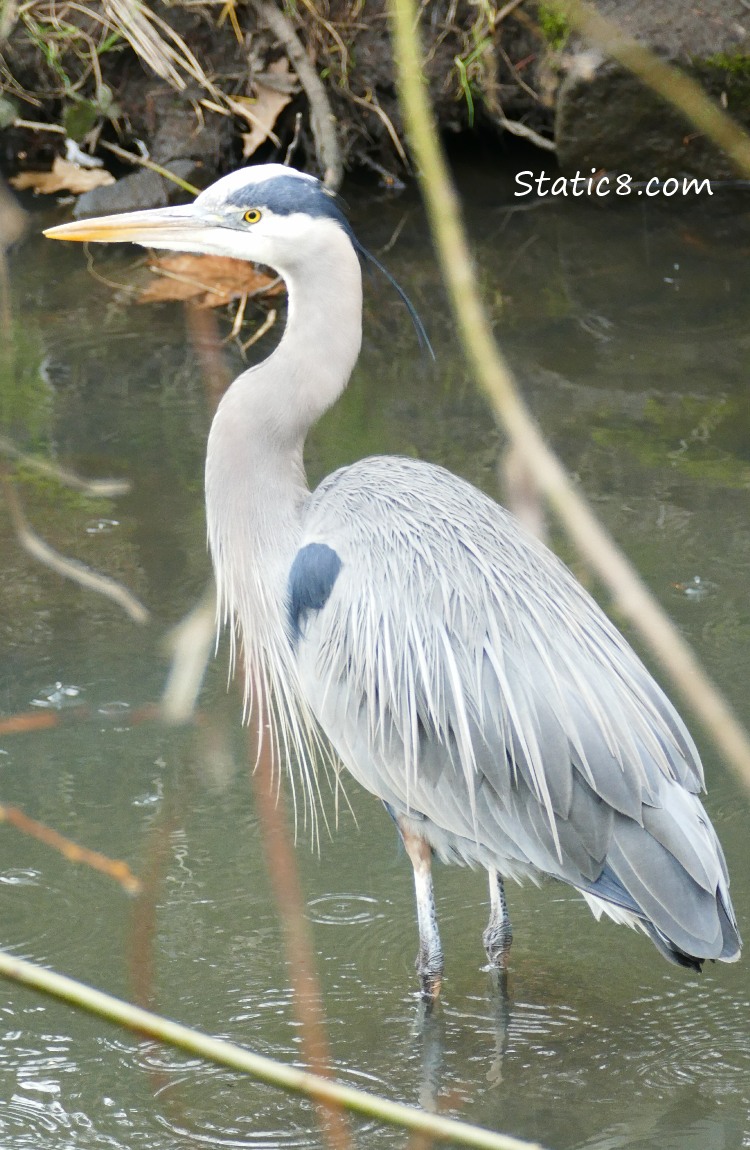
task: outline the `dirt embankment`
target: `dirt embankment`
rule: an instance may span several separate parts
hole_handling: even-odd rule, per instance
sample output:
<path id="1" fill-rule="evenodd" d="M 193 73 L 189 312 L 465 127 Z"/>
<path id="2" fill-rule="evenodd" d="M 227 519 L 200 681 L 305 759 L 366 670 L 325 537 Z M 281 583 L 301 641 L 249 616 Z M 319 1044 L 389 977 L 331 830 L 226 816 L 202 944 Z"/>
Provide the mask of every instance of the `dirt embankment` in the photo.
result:
<path id="1" fill-rule="evenodd" d="M 383 0 L 301 0 L 295 5 L 277 5 L 273 0 L 202 7 L 187 2 L 131 4 L 125 0 L 31 0 L 23 5 L 6 3 L 0 17 L 0 117 L 2 170 L 49 165 L 68 140 L 122 172 L 135 165 L 122 152 L 141 156 L 191 182 L 205 185 L 217 171 L 247 162 L 286 158 L 328 174 L 334 184 L 346 168 L 369 166 L 386 182 L 398 182 L 409 169 L 395 84 L 385 8 Z M 598 168 L 629 171 L 634 176 L 669 175 L 679 171 L 720 176 L 730 172 L 711 147 L 637 81 L 581 42 L 553 1 L 517 0 L 508 3 L 432 0 L 423 7 L 422 30 L 432 97 L 440 124 L 446 132 L 508 133 L 529 139 L 566 170 Z M 599 0 L 598 7 L 628 32 L 697 75 L 713 95 L 744 124 L 750 123 L 750 11 L 745 0 L 648 0 Z M 173 190 L 155 171 L 141 168 L 125 183 L 97 190 L 96 211 L 163 201 Z"/>

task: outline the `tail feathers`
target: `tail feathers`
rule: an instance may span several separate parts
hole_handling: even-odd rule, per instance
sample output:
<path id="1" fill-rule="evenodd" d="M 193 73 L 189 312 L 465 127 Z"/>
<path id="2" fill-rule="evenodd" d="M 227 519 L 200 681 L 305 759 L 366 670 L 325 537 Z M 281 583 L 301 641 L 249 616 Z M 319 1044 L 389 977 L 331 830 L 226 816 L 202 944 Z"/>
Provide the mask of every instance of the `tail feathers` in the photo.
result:
<path id="1" fill-rule="evenodd" d="M 651 922 L 644 922 L 644 927 L 648 935 L 661 954 L 669 961 L 679 966 L 701 972 L 705 958 L 688 954 L 675 945 L 658 931 Z"/>
<path id="2" fill-rule="evenodd" d="M 660 952 L 668 961 L 699 972 L 706 959 L 734 962 L 739 959 L 742 946 L 729 896 L 719 886 L 715 893 L 714 906 L 718 924 L 716 938 L 707 945 L 705 939 L 695 937 L 693 945 L 685 946 L 684 936 L 678 944 L 653 921 L 627 889 L 610 865 L 605 865 L 597 881 L 582 892 L 597 918 L 604 912 L 616 921 L 642 929 L 649 937 Z"/>
<path id="3" fill-rule="evenodd" d="M 738 961 L 741 955 L 742 944 L 731 905 L 726 905 L 721 891 L 717 890 L 717 910 L 722 936 L 722 949 L 716 957 L 720 961 L 731 963 Z M 670 961 L 682 966 L 701 971 L 705 958 L 687 954 L 663 935 L 649 922 L 644 922 L 644 926 L 649 936 L 662 954 Z"/>
<path id="4" fill-rule="evenodd" d="M 719 891 L 717 909 L 722 930 L 723 942 L 722 950 L 719 956 L 720 960 L 727 962 L 735 962 L 739 960 L 741 954 L 742 942 L 731 902 L 727 897 L 726 903 L 721 891 Z"/>

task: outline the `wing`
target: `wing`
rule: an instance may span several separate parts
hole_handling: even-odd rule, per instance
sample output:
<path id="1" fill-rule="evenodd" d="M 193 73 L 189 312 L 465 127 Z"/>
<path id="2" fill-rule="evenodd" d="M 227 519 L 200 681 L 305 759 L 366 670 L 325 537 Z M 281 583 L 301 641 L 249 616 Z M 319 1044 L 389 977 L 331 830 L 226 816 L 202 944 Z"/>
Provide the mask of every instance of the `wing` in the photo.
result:
<path id="1" fill-rule="evenodd" d="M 336 473 L 311 496 L 290 589 L 295 615 L 297 657 L 303 690 L 325 731 L 354 777 L 399 813 L 421 822 L 437 850 L 517 876 L 539 870 L 560 877 L 596 897 L 647 917 L 684 953 L 720 952 L 724 943 L 716 908 L 717 888 L 726 893 L 726 871 L 718 842 L 695 794 L 704 782 L 697 751 L 681 719 L 625 640 L 565 567 L 498 505 L 442 468 L 406 459 L 374 458 Z"/>

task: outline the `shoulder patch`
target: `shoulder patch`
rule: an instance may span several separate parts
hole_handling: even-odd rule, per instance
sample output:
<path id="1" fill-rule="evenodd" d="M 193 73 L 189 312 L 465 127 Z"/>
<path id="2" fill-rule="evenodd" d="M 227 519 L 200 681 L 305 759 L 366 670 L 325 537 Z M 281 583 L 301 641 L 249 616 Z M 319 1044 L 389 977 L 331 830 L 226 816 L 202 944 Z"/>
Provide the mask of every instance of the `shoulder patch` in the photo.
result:
<path id="1" fill-rule="evenodd" d="M 310 610 L 319 611 L 325 606 L 342 566 L 342 561 L 336 552 L 326 544 L 310 543 L 300 549 L 295 557 L 290 570 L 288 584 L 288 609 L 292 635 L 295 641 L 300 637 L 302 623 Z"/>

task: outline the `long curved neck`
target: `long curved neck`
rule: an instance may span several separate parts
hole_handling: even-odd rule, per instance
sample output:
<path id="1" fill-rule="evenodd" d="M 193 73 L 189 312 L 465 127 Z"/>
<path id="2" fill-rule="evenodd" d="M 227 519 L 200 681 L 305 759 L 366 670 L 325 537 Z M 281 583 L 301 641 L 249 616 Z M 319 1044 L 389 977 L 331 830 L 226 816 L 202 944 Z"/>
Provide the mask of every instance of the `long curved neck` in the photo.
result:
<path id="1" fill-rule="evenodd" d="M 240 623 L 247 656 L 261 655 L 278 637 L 278 628 L 285 625 L 284 603 L 288 570 L 298 541 L 302 509 L 308 493 L 302 456 L 306 432 L 345 389 L 361 345 L 362 293 L 360 263 L 347 234 L 333 223 L 305 246 L 304 259 L 279 269 L 288 287 L 288 318 L 284 334 L 276 350 L 264 362 L 242 373 L 229 388 L 217 410 L 209 436 L 206 467 L 206 502 L 209 539 L 218 585 L 221 617 L 226 621 L 234 614 Z"/>

